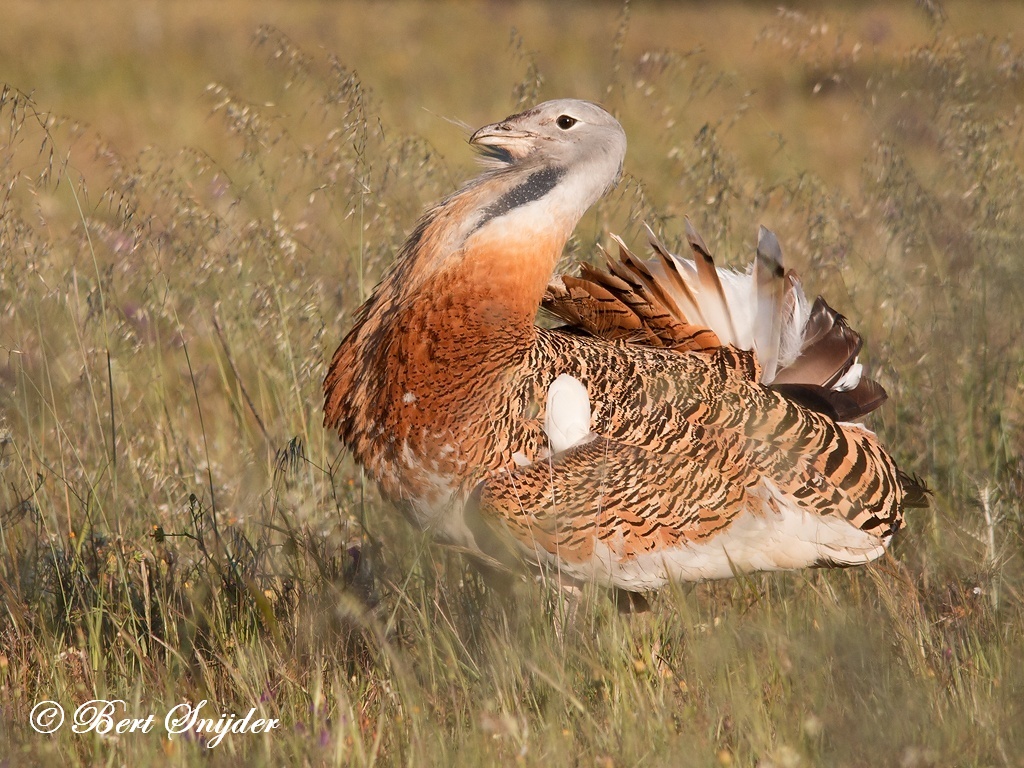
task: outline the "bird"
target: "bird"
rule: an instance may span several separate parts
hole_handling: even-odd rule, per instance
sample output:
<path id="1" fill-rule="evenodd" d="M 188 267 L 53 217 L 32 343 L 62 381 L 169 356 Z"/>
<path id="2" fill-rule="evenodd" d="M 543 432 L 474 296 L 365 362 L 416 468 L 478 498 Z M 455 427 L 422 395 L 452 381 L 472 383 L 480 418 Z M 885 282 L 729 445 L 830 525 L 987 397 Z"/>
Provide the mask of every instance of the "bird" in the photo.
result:
<path id="1" fill-rule="evenodd" d="M 619 260 L 606 254 L 604 267 L 583 263 L 577 276 L 552 274 L 582 214 L 620 181 L 626 152 L 626 134 L 612 114 L 589 100 L 551 100 L 478 129 L 468 139 L 484 164 L 483 172 L 424 213 L 336 350 L 324 381 L 324 425 L 338 436 L 382 491 L 416 526 L 482 562 L 557 573 L 568 585 L 592 582 L 628 593 L 652 592 L 675 582 L 728 578 L 750 572 L 865 564 L 881 556 L 904 523 L 904 510 L 927 503 L 924 484 L 900 469 L 872 431 L 854 421 L 886 400 L 884 389 L 866 376 L 858 359 L 862 339 L 824 299 L 807 300 L 797 273 L 786 270 L 776 235 L 761 227 L 752 265 L 745 273 L 717 267 L 702 237 L 685 222 L 693 259 L 672 254 L 648 228 L 653 258 L 641 260 L 618 238 Z M 540 308 L 561 323 L 550 328 L 536 322 Z"/>

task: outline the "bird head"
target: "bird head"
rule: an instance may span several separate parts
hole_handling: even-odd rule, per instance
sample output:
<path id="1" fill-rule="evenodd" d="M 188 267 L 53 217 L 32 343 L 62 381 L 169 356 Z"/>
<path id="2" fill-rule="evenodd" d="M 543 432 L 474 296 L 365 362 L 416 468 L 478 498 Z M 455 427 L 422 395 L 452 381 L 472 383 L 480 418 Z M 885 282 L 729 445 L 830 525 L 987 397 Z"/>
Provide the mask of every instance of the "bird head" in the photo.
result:
<path id="1" fill-rule="evenodd" d="M 600 106 L 591 102 L 573 99 L 560 99 L 544 102 L 530 109 L 481 128 L 470 137 L 469 142 L 485 159 L 498 167 L 519 164 L 548 164 L 567 168 L 584 167 L 596 164 L 611 166 L 614 174 L 610 181 L 614 184 L 620 174 L 626 147 L 625 133 L 616 119 Z"/>
<path id="2" fill-rule="evenodd" d="M 621 174 L 626 147 L 625 133 L 616 119 L 601 107 L 591 102 L 572 99 L 560 99 L 546 102 L 479 129 L 469 139 L 470 144 L 480 152 L 493 173 L 516 185 L 490 212 L 490 218 L 530 201 L 544 197 L 546 204 L 570 229 L 588 208 L 617 182 Z"/>

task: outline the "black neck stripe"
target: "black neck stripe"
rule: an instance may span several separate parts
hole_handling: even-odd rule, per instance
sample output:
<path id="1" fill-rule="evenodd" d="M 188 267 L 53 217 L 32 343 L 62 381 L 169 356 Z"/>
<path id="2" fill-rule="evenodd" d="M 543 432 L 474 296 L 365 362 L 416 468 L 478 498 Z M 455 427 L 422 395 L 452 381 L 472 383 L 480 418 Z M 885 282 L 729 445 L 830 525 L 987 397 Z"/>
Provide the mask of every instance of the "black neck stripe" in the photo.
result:
<path id="1" fill-rule="evenodd" d="M 493 203 L 484 209 L 482 217 L 474 229 L 478 229 L 491 220 L 507 214 L 517 208 L 540 199 L 549 193 L 565 175 L 566 169 L 552 166 L 534 172 L 528 178 L 505 193 Z"/>

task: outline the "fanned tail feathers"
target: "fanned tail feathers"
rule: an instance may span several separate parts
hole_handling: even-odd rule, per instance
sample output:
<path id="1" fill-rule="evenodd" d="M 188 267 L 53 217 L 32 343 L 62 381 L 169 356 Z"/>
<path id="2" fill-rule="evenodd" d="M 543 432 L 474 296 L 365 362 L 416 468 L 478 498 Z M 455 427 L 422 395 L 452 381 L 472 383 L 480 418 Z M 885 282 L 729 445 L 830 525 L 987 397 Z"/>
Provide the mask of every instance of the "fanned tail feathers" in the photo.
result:
<path id="1" fill-rule="evenodd" d="M 649 227 L 645 227 L 654 256 L 646 261 L 635 256 L 620 238 L 612 236 L 619 249 L 618 261 L 605 254 L 606 270 L 582 263 L 579 277 L 555 276 L 545 295 L 543 307 L 578 331 L 605 338 L 685 351 L 708 351 L 727 345 L 754 352 L 759 368 L 758 380 L 806 406 L 840 421 L 853 420 L 879 407 L 887 397 L 883 387 L 866 377 L 857 358 L 863 341 L 842 316 L 819 297 L 810 305 L 795 272 L 785 270 L 780 244 L 772 231 L 760 226 L 755 259 L 746 273 L 717 267 L 705 242 L 687 218 L 686 235 L 694 257 L 692 261 L 672 254 Z"/>

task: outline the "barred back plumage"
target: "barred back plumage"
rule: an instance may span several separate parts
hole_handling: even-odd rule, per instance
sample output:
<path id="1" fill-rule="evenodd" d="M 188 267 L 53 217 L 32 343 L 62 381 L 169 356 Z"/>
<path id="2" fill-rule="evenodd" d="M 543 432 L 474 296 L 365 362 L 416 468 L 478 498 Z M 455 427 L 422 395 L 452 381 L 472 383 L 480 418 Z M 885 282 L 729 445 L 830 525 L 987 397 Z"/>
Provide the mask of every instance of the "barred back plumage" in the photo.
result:
<path id="1" fill-rule="evenodd" d="M 619 260 L 608 259 L 605 269 L 582 264 L 579 276 L 550 276 L 579 217 L 618 179 L 625 150 L 625 134 L 611 115 L 591 103 L 559 99 L 481 129 L 469 141 L 486 153 L 490 167 L 482 176 L 427 212 L 335 354 L 325 382 L 325 425 L 335 430 L 383 489 L 418 524 L 479 557 L 509 562 L 511 553 L 536 565 L 556 567 L 562 576 L 640 592 L 676 580 L 726 577 L 744 571 L 865 563 L 880 556 L 903 523 L 904 508 L 924 503 L 924 490 L 902 472 L 868 429 L 850 422 L 882 404 L 885 394 L 856 361 L 862 339 L 822 298 L 809 303 L 794 272 L 786 272 L 776 237 L 762 227 L 754 261 L 746 274 L 717 269 L 706 244 L 687 221 L 693 261 L 675 256 L 649 231 L 654 258 L 641 261 L 618 238 Z M 533 325 L 541 302 L 567 325 L 550 331 Z"/>

